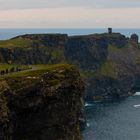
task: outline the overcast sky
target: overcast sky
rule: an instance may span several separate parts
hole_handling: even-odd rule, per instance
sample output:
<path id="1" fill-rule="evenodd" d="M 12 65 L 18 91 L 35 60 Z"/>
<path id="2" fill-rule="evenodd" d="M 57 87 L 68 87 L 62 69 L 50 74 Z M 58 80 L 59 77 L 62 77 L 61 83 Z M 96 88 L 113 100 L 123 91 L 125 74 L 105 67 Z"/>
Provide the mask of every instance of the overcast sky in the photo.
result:
<path id="1" fill-rule="evenodd" d="M 85 28 L 103 28 L 107 27 L 122 28 L 140 28 L 140 0 L 0 0 L 0 28 L 71 28 L 80 28 L 84 27 Z"/>

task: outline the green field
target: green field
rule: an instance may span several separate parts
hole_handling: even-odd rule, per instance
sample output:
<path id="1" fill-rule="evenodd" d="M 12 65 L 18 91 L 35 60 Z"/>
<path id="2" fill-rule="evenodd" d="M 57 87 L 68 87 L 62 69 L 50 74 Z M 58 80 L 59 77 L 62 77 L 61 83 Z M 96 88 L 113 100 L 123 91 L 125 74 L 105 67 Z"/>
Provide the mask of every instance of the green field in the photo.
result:
<path id="1" fill-rule="evenodd" d="M 28 68 L 28 66 L 27 65 L 23 65 L 13 64 L 0 64 L 0 70 L 10 69 L 11 68 L 16 67 L 14 68 L 18 67 L 24 70 Z"/>
<path id="2" fill-rule="evenodd" d="M 5 77 L 5 76 L 14 74 L 29 70 L 33 69 L 32 68 L 32 67 L 28 65 L 24 65 L 12 64 L 0 64 L 0 77 Z"/>
<path id="3" fill-rule="evenodd" d="M 37 42 L 34 40 L 23 38 L 15 38 L 13 39 L 5 40 L 1 40 L 0 43 L 0 48 L 24 48 L 31 47 L 34 42 Z"/>
<path id="4" fill-rule="evenodd" d="M 46 81 L 46 85 L 47 85 L 51 86 L 56 85 L 65 79 L 65 73 L 69 72 L 70 70 L 73 73 L 75 73 L 75 66 L 66 64 L 62 64 L 48 65 L 41 64 L 39 65 L 33 65 L 29 67 L 33 67 L 31 69 L 27 69 L 19 72 L 15 72 L 7 74 L 0 76 L 0 81 L 6 81 L 6 82 L 11 88 L 11 89 L 16 91 L 28 87 L 37 85 L 40 83 L 41 78 L 43 75 L 48 73 L 49 77 L 50 76 Z M 53 77 L 50 75 L 53 74 Z M 6 67 L 8 66 L 6 65 L 5 65 Z M 4 65 L 3 63 L 2 65 Z M 4 69 L 4 66 L 3 67 Z"/>
<path id="5" fill-rule="evenodd" d="M 13 67 L 17 68 L 16 67 L 22 68 L 20 69 L 22 70 L 18 72 L 14 72 L 3 76 L 1 77 L 20 77 L 35 76 L 40 76 L 42 73 L 47 72 L 53 71 L 55 70 L 64 69 L 62 68 L 67 69 L 68 69 L 73 66 L 66 64 L 47 65 L 45 64 L 41 64 L 26 66 L 28 65 L 23 65 L 11 64 L 13 65 L 5 64 L 0 64 L 0 71 L 3 70 L 9 69 Z"/>

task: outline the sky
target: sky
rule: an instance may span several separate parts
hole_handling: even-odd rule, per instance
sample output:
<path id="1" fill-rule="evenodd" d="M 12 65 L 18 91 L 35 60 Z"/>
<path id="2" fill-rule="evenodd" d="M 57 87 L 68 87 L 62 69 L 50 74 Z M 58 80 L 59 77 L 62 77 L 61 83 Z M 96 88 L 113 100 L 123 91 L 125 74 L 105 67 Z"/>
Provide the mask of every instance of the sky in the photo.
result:
<path id="1" fill-rule="evenodd" d="M 119 28 L 140 28 L 140 0 L 0 0 L 0 28 L 104 28 L 108 27 Z"/>

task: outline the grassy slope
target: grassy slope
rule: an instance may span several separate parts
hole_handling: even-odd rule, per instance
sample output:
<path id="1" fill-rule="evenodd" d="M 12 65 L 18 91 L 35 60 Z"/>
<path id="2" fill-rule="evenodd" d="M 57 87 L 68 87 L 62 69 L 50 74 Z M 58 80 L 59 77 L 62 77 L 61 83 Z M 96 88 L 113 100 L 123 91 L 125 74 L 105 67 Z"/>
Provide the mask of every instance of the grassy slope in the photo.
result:
<path id="1" fill-rule="evenodd" d="M 105 62 L 95 71 L 86 71 L 82 72 L 82 75 L 85 77 L 95 76 L 96 74 L 96 76 L 101 75 L 108 76 L 113 78 L 117 78 L 117 72 L 116 67 L 113 61 L 109 60 L 105 60 L 107 61 Z M 25 48 L 29 47 L 35 42 L 37 41 L 35 40 L 33 40 L 25 38 L 16 38 L 12 39 L 4 41 L 0 41 L 0 48 L 15 48 L 20 47 Z M 51 54 L 50 61 L 50 63 L 51 65 L 51 61 L 60 59 L 60 57 L 62 61 L 63 59 L 62 63 L 65 62 L 65 61 L 62 50 L 58 49 L 49 48 L 48 52 Z M 122 34 L 117 33 L 111 34 L 112 35 L 106 33 L 104 34 L 95 34 L 90 36 L 94 36 L 98 38 L 99 37 L 114 37 L 116 38 L 120 36 Z M 119 53 L 120 52 L 124 52 L 125 54 L 125 50 L 129 47 L 127 46 L 126 46 L 122 48 L 118 48 L 113 46 L 109 46 L 109 50 L 110 50 L 117 53 L 117 52 Z M 17 74 L 17 76 L 23 74 L 23 75 L 26 74 L 24 75 L 28 74 L 24 72 L 21 72 L 21 74 Z M 41 71 L 43 70 L 38 70 L 38 72 Z M 35 72 L 34 76 L 36 74 Z M 37 69 L 39 68 L 34 68 Z"/>
<path id="2" fill-rule="evenodd" d="M 115 79 L 118 77 L 118 70 L 115 62 L 111 59 L 107 59 L 104 63 L 103 62 L 101 66 L 100 64 L 100 67 L 95 71 L 90 70 L 92 71 L 83 71 L 81 72 L 83 77 L 85 78 L 89 78 L 95 76 L 105 76 Z M 114 46 L 110 45 L 108 47 L 108 51 L 111 52 L 115 52 L 113 53 L 118 54 L 123 53 L 121 54 L 125 55 L 125 52 L 132 46 L 127 45 L 129 46 L 125 46 L 122 48 L 118 48 Z"/>
<path id="3" fill-rule="evenodd" d="M 36 52 L 36 59 L 37 57 L 37 53 L 39 53 L 41 52 L 43 55 L 39 57 L 41 58 L 40 59 L 44 59 L 43 58 L 45 54 L 47 54 L 45 55 L 49 57 L 49 62 L 47 63 L 52 64 L 55 62 L 65 63 L 65 59 L 64 50 L 59 48 L 59 46 L 53 47 L 49 47 L 43 44 L 42 44 L 41 40 L 37 40 L 28 38 L 24 38 L 20 37 L 19 38 L 15 38 L 7 40 L 1 40 L 0 43 L 0 48 L 6 48 L 11 50 L 14 49 L 12 50 L 19 48 L 21 48 L 20 52 L 21 51 L 22 53 L 22 50 L 26 50 L 31 49 L 33 50 L 33 46 L 36 45 L 40 48 L 40 51 L 39 52 L 36 51 L 35 54 Z M 22 60 L 22 58 L 19 58 L 23 61 L 21 62 L 24 63 L 24 55 Z M 43 53 L 44 50 L 44 54 Z M 39 60 L 39 58 L 37 59 Z"/>
<path id="4" fill-rule="evenodd" d="M 95 71 L 83 71 L 81 72 L 84 79 L 85 77 L 85 79 L 88 78 L 92 77 L 97 76 L 95 77 L 100 76 L 105 76 L 115 79 L 117 78 L 118 74 L 116 66 L 111 60 L 106 60 L 106 62 L 105 62 Z"/>
<path id="5" fill-rule="evenodd" d="M 5 79 L 9 86 L 10 84 L 11 89 L 16 90 L 14 91 L 19 90 L 28 87 L 34 87 L 37 83 L 37 86 L 40 82 L 41 78 L 44 73 L 53 74 L 53 78 L 52 76 L 47 80 L 47 84 L 50 86 L 52 86 L 58 84 L 65 79 L 65 75 L 64 75 L 63 71 L 70 71 L 74 73 L 75 68 L 74 67 L 76 66 L 65 64 L 58 64 L 54 65 L 34 65 L 33 64 L 32 69 L 19 72 L 3 76 L 1 76 L 0 81 L 1 82 L 3 82 Z"/>
<path id="6" fill-rule="evenodd" d="M 30 67 L 26 65 L 12 64 L 0 64 L 0 70 L 4 70 L 8 69 L 9 70 L 14 67 L 14 68 L 18 68 L 17 67 L 22 69 L 23 70 L 28 69 Z"/>
<path id="7" fill-rule="evenodd" d="M 32 67 L 32 69 L 28 71 L 27 69 L 27 71 L 23 71 L 9 75 L 8 77 L 25 77 L 30 76 L 32 77 L 37 76 L 35 77 L 40 76 L 42 75 L 42 73 L 46 72 L 50 72 L 55 70 L 64 69 L 68 69 L 72 67 L 71 65 L 65 64 L 61 64 L 51 65 L 41 64 L 37 64 L 39 65 L 34 65 L 30 66 Z"/>
<path id="8" fill-rule="evenodd" d="M 127 45 L 121 48 L 115 47 L 117 46 L 109 45 L 108 48 L 108 56 L 107 60 L 103 63 L 100 66 L 96 71 L 82 71 L 82 75 L 85 79 L 88 78 L 96 76 L 106 76 L 115 79 L 117 79 L 119 74 L 122 73 L 122 74 L 126 72 L 127 73 L 128 71 L 132 72 L 131 69 L 134 70 L 132 66 L 134 65 L 135 66 L 140 64 L 140 55 L 139 46 L 134 46 L 130 44 Z"/>
<path id="9" fill-rule="evenodd" d="M 26 48 L 31 47 L 33 43 L 37 43 L 41 42 L 38 40 L 26 38 L 18 37 L 16 38 L 15 38 L 7 40 L 0 40 L 0 48 Z M 112 37 L 116 38 L 120 36 L 122 34 L 118 33 L 108 34 L 109 33 L 106 33 L 102 34 L 94 34 L 88 35 L 89 37 L 92 36 L 96 38 L 105 37 Z M 58 54 L 53 54 L 56 55 Z M 40 36 L 42 36 L 41 34 Z"/>
<path id="10" fill-rule="evenodd" d="M 15 39 L 4 40 L 0 41 L 0 48 L 19 48 L 17 47 L 24 48 L 31 47 L 34 42 L 38 42 L 37 41 L 24 38 L 13 38 Z"/>

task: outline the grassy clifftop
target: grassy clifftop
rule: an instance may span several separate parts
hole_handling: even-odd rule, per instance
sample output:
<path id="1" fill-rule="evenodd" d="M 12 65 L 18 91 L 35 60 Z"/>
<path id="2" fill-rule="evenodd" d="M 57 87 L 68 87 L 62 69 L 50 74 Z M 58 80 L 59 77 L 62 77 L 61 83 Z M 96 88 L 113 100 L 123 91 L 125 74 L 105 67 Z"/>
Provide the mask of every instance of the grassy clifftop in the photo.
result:
<path id="1" fill-rule="evenodd" d="M 35 43 L 39 42 L 38 41 L 34 40 L 32 40 L 24 38 L 13 38 L 15 39 L 3 40 L 5 41 L 0 41 L 0 48 L 11 48 L 9 49 L 16 48 L 27 48 L 32 46 L 34 42 Z"/>
<path id="2" fill-rule="evenodd" d="M 49 41 L 56 43 L 56 42 L 58 43 L 59 41 L 60 45 L 62 43 L 63 45 L 63 40 L 64 42 L 67 38 L 67 35 L 63 34 L 30 34 L 28 35 L 28 34 L 26 35 L 18 36 L 14 38 L 6 40 L 0 40 L 0 48 L 7 48 L 11 49 L 18 48 L 29 48 L 35 46 L 49 46 L 53 44 L 48 44 L 51 42 Z"/>
<path id="3" fill-rule="evenodd" d="M 10 40 L 5 41 L 0 43 L 1 44 L 0 51 L 0 61 L 5 63 L 9 62 L 21 64 L 49 64 L 68 63 L 77 65 L 81 70 L 84 77 L 88 81 L 87 88 L 90 96 L 93 92 L 93 96 L 94 95 L 103 93 L 102 94 L 106 96 L 115 96 L 116 98 L 116 93 L 120 95 L 125 95 L 122 93 L 127 93 L 131 92 L 132 86 L 135 85 L 135 78 L 140 72 L 140 53 L 139 44 L 132 39 L 133 38 L 128 38 L 123 35 L 119 33 L 113 33 L 111 34 L 105 33 L 103 34 L 97 34 L 74 36 L 70 36 L 59 34 L 54 34 L 50 35 L 44 34 L 36 34 L 19 36 Z M 10 76 L 13 78 L 18 79 L 18 77 L 25 78 L 30 84 L 32 80 L 38 81 L 38 78 L 45 69 L 36 69 L 36 71 L 21 72 Z M 50 80 L 50 85 L 59 82 L 58 78 L 57 80 Z M 98 85 L 93 88 L 99 80 L 100 81 Z M 60 80 L 64 76 L 59 75 Z M 122 84 L 118 84 L 121 80 Z M 114 83 L 114 85 L 110 84 Z"/>
<path id="4" fill-rule="evenodd" d="M 47 81 L 47 85 L 49 86 L 53 86 L 58 84 L 62 82 L 65 78 L 65 72 L 74 72 L 72 73 L 77 74 L 77 68 L 76 70 L 75 66 L 66 64 L 46 65 L 42 65 L 41 64 L 39 65 L 34 65 L 30 66 L 30 69 L 19 71 L 21 72 L 15 72 L 3 75 L 4 76 L 0 76 L 1 81 L 6 80 L 9 86 L 14 90 L 15 90 L 33 85 L 40 81 L 40 80 L 45 73 L 46 75 L 48 80 Z M 0 67 L 5 68 L 4 66 L 9 67 L 16 66 L 14 65 L 10 65 L 2 64 L 4 65 L 0 65 Z"/>
<path id="5" fill-rule="evenodd" d="M 44 140 L 48 139 L 59 140 L 81 140 L 80 128 L 79 123 L 79 119 L 83 105 L 82 101 L 84 86 L 84 84 L 81 78 L 78 70 L 75 66 L 71 65 L 63 64 L 57 65 L 34 65 L 33 69 L 3 76 L 0 80 L 0 129 L 1 135 L 0 133 L 0 138 L 6 140 L 37 140 L 39 139 Z"/>
<path id="6" fill-rule="evenodd" d="M 9 40 L 1 41 L 0 42 L 0 62 L 4 63 L 13 62 L 11 63 L 26 64 L 48 64 L 69 63 L 78 65 L 81 69 L 90 70 L 94 70 L 99 66 L 107 59 L 108 51 L 108 47 L 109 45 L 113 45 L 117 48 L 121 48 L 127 45 L 127 38 L 123 35 L 119 33 L 113 33 L 111 34 L 105 33 L 103 34 L 93 34 L 89 35 L 73 36 L 68 36 L 65 34 L 33 34 L 18 36 Z"/>

